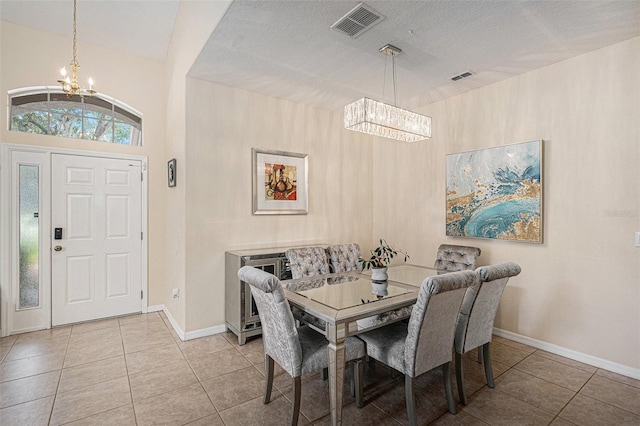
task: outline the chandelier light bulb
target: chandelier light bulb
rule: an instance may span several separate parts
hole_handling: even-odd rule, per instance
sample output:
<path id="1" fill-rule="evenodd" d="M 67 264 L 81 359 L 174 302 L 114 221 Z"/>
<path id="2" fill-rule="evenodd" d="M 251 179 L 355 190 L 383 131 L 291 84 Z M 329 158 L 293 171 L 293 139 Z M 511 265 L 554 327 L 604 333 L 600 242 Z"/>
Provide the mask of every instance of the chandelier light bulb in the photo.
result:
<path id="1" fill-rule="evenodd" d="M 61 76 L 64 78 L 66 75 L 66 69 L 67 68 L 63 67 L 60 72 Z"/>

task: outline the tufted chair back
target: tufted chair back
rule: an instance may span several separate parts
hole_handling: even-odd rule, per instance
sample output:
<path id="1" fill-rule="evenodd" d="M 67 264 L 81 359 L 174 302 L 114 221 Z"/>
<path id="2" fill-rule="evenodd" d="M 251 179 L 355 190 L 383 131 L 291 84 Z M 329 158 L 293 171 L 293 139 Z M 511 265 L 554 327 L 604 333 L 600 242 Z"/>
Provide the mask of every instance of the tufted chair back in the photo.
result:
<path id="1" fill-rule="evenodd" d="M 510 277 L 518 275 L 521 271 L 520 266 L 512 261 L 478 268 L 475 272 L 478 278 L 478 282 L 467 290 L 458 315 L 454 345 L 456 361 L 456 378 L 460 400 L 465 406 L 468 402 L 464 382 L 464 369 L 462 355 L 478 347 L 478 360 L 483 362 L 488 388 L 495 388 L 493 377 L 490 349 L 494 322 L 500 299 Z"/>
<path id="2" fill-rule="evenodd" d="M 302 357 L 302 350 L 292 314 L 281 284 L 277 277 L 260 269 L 249 266 L 244 266 L 238 270 L 238 278 L 249 284 L 251 292 L 259 310 L 262 327 L 264 348 L 265 354 L 270 356 L 274 360 L 293 377 L 301 375 Z"/>
<path id="3" fill-rule="evenodd" d="M 356 243 L 350 243 L 352 244 L 333 245 L 328 247 L 327 250 L 333 271 L 332 272 L 336 273 L 352 271 L 362 271 L 362 264 L 357 261 L 361 256 L 361 251 L 360 246 Z"/>
<path id="4" fill-rule="evenodd" d="M 510 277 L 517 276 L 521 271 L 520 266 L 512 261 L 498 264 L 481 267 L 476 270 L 479 280 L 477 284 L 467 290 L 458 317 L 455 344 L 456 352 L 462 354 L 490 342 L 492 337 L 493 325 L 501 297 Z"/>
<path id="5" fill-rule="evenodd" d="M 321 247 L 305 247 L 301 248 L 289 249 L 285 253 L 290 263 L 292 275 L 293 279 L 325 274 L 329 274 L 330 270 L 326 255 L 325 249 Z"/>
<path id="6" fill-rule="evenodd" d="M 436 260 L 433 267 L 440 270 L 451 271 L 474 270 L 476 266 L 476 261 L 482 251 L 476 247 L 441 244 L 437 253 Z"/>
<path id="7" fill-rule="evenodd" d="M 405 374 L 415 377 L 436 367 L 452 361 L 452 353 L 451 349 L 455 331 L 456 319 L 465 293 L 468 287 L 477 284 L 478 279 L 475 273 L 471 271 L 462 271 L 454 273 L 444 274 L 427 278 L 421 285 L 418 297 L 409 320 L 404 357 Z"/>

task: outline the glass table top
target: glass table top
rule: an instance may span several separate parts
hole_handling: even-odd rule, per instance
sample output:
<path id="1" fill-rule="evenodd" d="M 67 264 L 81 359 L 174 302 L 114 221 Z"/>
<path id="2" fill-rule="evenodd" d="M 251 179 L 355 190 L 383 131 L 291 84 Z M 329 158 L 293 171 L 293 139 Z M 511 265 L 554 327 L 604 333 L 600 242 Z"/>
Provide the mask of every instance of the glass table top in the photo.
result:
<path id="1" fill-rule="evenodd" d="M 345 309 L 390 298 L 416 291 L 409 288 L 402 287 L 391 282 L 383 283 L 373 283 L 371 278 L 357 273 L 336 274 L 292 280 L 281 282 L 285 288 L 307 298 L 337 310 Z"/>
<path id="2" fill-rule="evenodd" d="M 419 288 L 425 279 L 431 276 L 438 275 L 439 271 L 435 268 L 406 264 L 390 267 L 388 269 L 388 281 L 393 281 L 409 285 Z M 362 273 L 371 276 L 371 271 L 369 270 Z"/>

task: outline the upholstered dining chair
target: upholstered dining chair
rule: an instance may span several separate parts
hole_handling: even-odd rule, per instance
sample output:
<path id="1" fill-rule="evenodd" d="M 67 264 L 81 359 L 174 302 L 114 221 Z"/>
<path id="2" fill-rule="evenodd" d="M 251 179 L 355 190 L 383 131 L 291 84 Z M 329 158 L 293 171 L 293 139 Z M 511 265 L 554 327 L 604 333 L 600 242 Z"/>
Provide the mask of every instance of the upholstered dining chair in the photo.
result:
<path id="1" fill-rule="evenodd" d="M 293 279 L 325 274 L 329 274 L 330 270 L 325 249 L 322 247 L 302 247 L 300 248 L 287 249 L 285 253 L 290 263 L 292 275 Z"/>
<path id="2" fill-rule="evenodd" d="M 301 386 L 301 376 L 305 373 L 317 371 L 328 366 L 328 342 L 323 335 L 312 330 L 307 325 L 297 329 L 281 284 L 277 277 L 265 271 L 249 266 L 244 266 L 238 270 L 238 278 L 249 284 L 252 295 L 257 305 L 262 326 L 265 361 L 265 375 L 264 404 L 270 403 L 274 371 L 274 360 L 293 378 L 293 403 L 291 425 L 297 425 L 300 408 Z M 358 382 L 362 377 L 362 359 L 365 355 L 364 344 L 356 338 L 350 337 L 345 340 L 345 362 L 356 360 L 354 375 L 356 393 L 361 391 L 362 385 Z"/>
<path id="3" fill-rule="evenodd" d="M 483 362 L 487 383 L 490 388 L 494 388 L 490 351 L 490 343 L 492 338 L 493 326 L 500 299 L 510 277 L 517 276 L 521 271 L 520 266 L 512 261 L 493 265 L 480 267 L 475 271 L 479 281 L 466 291 L 458 316 L 456 328 L 455 341 L 454 345 L 456 354 L 456 379 L 460 401 L 467 406 L 467 398 L 465 390 L 462 355 L 477 347 L 479 352 L 478 360 Z"/>
<path id="4" fill-rule="evenodd" d="M 476 262 L 482 251 L 476 247 L 443 244 L 439 246 L 433 268 L 445 271 L 475 270 Z"/>
<path id="5" fill-rule="evenodd" d="M 405 375 L 405 388 L 407 411 L 410 425 L 417 425 L 413 380 L 422 374 L 439 366 L 443 367 L 444 385 L 450 413 L 456 414 L 456 406 L 453 396 L 449 372 L 451 362 L 453 358 L 452 351 L 457 316 L 467 288 L 477 284 L 478 278 L 474 271 L 459 271 L 427 278 L 422 284 L 408 323 L 398 322 L 358 335 L 365 343 L 368 356 L 386 364 Z M 362 385 L 362 379 L 358 379 L 357 384 Z M 361 388 L 355 391 L 362 393 Z"/>
<path id="6" fill-rule="evenodd" d="M 349 243 L 351 244 L 332 245 L 326 248 L 328 255 L 332 272 L 336 273 L 354 271 L 362 271 L 362 264 L 357 261 L 361 256 L 361 251 L 360 246 L 356 243 Z"/>

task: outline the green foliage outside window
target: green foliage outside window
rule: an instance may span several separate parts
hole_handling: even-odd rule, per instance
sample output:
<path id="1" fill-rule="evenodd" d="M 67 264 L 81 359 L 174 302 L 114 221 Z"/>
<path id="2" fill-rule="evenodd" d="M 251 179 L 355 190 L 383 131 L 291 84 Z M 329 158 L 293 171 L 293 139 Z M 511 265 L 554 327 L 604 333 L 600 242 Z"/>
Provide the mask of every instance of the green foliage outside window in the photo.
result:
<path id="1" fill-rule="evenodd" d="M 10 130 L 20 132 L 50 135 L 128 145 L 141 145 L 141 118 L 136 115 L 101 98 L 81 98 L 77 96 L 69 98 L 61 94 L 44 92 L 40 93 L 12 97 L 11 104 Z"/>

